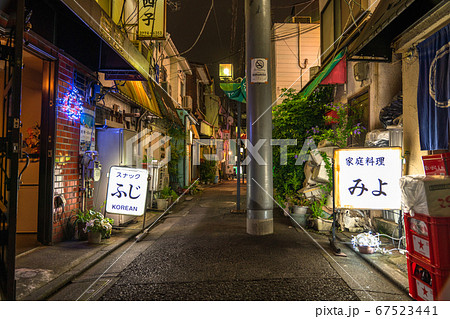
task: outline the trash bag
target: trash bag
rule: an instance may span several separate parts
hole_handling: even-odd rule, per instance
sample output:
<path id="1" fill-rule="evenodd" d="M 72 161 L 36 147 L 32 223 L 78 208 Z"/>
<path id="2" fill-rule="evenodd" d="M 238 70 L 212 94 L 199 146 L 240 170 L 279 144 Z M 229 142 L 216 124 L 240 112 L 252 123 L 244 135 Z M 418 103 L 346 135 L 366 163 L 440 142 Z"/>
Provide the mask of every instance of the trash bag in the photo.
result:
<path id="1" fill-rule="evenodd" d="M 374 130 L 372 131 L 371 131 L 366 134 L 365 145 L 367 147 L 388 147 L 389 145 L 389 131 L 387 130 Z"/>
<path id="2" fill-rule="evenodd" d="M 397 94 L 393 99 L 389 105 L 381 109 L 379 116 L 380 122 L 384 125 L 385 129 L 386 127 L 391 125 L 395 125 L 394 119 L 395 120 L 396 119 L 403 114 L 403 99 L 402 94 Z"/>

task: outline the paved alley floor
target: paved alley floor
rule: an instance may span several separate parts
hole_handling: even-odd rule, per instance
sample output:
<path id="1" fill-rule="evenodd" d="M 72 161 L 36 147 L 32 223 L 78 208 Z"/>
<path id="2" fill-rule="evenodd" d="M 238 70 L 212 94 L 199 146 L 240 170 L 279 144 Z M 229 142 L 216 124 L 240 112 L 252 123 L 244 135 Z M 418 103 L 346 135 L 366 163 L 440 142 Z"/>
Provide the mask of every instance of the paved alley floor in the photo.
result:
<path id="1" fill-rule="evenodd" d="M 278 213 L 274 213 L 274 234 L 266 236 L 254 236 L 246 234 L 246 215 L 229 213 L 235 208 L 236 198 L 236 189 L 235 182 L 226 182 L 206 189 L 192 200 L 183 202 L 167 219 L 172 225 L 161 235 L 154 239 L 150 233 L 144 240 L 153 242 L 122 271 L 107 291 L 98 300 L 315 300 L 334 300 L 339 301 L 370 300 L 411 300 L 405 292 L 399 289 L 347 248 L 343 248 L 348 257 L 337 257 L 331 254 L 327 236 L 314 234 L 310 235 L 297 228 L 292 227 L 287 217 Z"/>

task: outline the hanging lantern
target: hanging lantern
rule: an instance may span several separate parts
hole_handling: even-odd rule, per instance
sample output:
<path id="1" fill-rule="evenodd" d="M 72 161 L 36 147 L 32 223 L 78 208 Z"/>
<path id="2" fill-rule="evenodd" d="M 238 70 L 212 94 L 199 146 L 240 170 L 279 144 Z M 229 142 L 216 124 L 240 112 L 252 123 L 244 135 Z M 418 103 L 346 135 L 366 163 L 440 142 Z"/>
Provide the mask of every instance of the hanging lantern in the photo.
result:
<path id="1" fill-rule="evenodd" d="M 83 99 L 76 88 L 73 89 L 65 93 L 63 98 L 57 99 L 62 112 L 68 115 L 69 120 L 80 120 L 81 115 L 83 107 Z"/>

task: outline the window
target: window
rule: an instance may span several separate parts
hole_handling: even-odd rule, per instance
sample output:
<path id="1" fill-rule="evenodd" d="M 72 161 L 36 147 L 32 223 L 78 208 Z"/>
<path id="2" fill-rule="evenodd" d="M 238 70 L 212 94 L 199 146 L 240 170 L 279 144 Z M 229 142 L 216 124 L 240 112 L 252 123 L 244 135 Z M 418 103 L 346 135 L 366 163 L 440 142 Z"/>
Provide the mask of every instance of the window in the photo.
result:
<path id="1" fill-rule="evenodd" d="M 361 13 L 367 9 L 368 5 L 368 0 L 329 0 L 322 10 L 321 13 L 321 43 L 322 63 L 328 58 L 333 49 L 337 48 L 339 44 L 342 40 L 341 36 L 350 26 L 354 25 Z"/>

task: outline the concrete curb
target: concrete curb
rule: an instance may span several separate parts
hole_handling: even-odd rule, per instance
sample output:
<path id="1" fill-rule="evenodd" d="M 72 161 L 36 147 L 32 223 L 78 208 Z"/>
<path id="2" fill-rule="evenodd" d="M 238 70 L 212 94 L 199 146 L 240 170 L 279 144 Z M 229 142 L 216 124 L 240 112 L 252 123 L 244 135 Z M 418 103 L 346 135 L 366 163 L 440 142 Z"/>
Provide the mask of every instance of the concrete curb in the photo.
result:
<path id="1" fill-rule="evenodd" d="M 41 301 L 45 300 L 53 294 L 59 290 L 76 277 L 97 263 L 135 237 L 135 236 L 142 231 L 136 231 L 131 234 L 128 238 L 124 238 L 120 240 L 113 244 L 108 245 L 106 249 L 105 248 L 101 249 L 97 252 L 90 256 L 86 258 L 81 258 L 78 264 L 43 286 L 33 291 L 20 300 L 25 301 Z"/>
<path id="2" fill-rule="evenodd" d="M 390 267 L 384 263 L 377 263 L 366 255 L 354 250 L 351 244 L 345 239 L 336 234 L 336 238 L 343 244 L 350 248 L 357 255 L 366 262 L 377 271 L 384 276 L 390 280 L 395 286 L 409 294 L 409 287 L 408 278 L 403 275 L 400 270 L 394 268 L 394 266 Z"/>
<path id="3" fill-rule="evenodd" d="M 78 258 L 71 262 L 72 266 L 67 270 L 60 274 L 59 276 L 28 294 L 19 299 L 21 301 L 44 301 L 75 278 L 90 268 L 116 250 L 131 240 L 133 240 L 136 236 L 142 232 L 142 229 L 136 229 L 135 231 L 131 231 L 129 235 L 118 239 L 114 242 L 106 245 L 102 247 L 98 247 L 96 252 Z M 146 221 L 149 225 L 155 221 L 158 217 L 154 216 L 151 220 Z"/>

